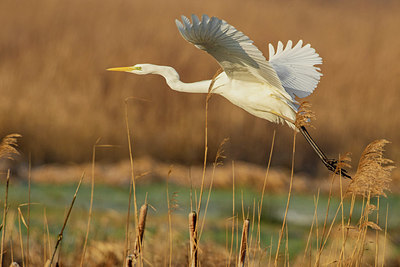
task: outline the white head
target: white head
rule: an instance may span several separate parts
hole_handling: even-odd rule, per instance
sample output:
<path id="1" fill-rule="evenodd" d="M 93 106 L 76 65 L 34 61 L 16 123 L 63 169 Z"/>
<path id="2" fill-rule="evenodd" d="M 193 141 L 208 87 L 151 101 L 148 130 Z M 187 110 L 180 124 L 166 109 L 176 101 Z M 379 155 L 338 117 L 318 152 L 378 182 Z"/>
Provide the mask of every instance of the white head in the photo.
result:
<path id="1" fill-rule="evenodd" d="M 140 75 L 149 74 L 154 72 L 154 69 L 151 64 L 136 64 L 136 65 L 128 67 L 119 67 L 106 69 L 109 71 L 120 71 L 132 73 Z"/>

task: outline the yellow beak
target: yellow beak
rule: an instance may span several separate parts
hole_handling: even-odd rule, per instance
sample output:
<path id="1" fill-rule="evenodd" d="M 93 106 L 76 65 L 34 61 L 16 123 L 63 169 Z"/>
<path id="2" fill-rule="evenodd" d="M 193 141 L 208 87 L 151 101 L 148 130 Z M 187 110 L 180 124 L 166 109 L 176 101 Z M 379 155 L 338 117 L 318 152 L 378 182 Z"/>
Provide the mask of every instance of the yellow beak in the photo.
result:
<path id="1" fill-rule="evenodd" d="M 136 69 L 133 67 L 117 67 L 115 68 L 108 68 L 107 71 L 119 71 L 126 72 L 130 72 Z"/>

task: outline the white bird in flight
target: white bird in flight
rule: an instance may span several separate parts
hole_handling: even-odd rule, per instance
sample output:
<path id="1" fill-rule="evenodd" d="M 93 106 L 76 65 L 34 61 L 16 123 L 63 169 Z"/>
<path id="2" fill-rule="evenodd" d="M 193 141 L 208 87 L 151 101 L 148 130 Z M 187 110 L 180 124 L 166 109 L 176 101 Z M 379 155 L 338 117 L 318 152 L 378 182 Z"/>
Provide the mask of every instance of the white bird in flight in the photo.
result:
<path id="1" fill-rule="evenodd" d="M 285 48 L 282 42 L 278 42 L 277 50 L 269 43 L 269 62 L 247 36 L 223 20 L 205 15 L 200 20 L 196 15 L 192 15 L 192 22 L 186 17 L 182 15 L 182 21 L 176 20 L 178 29 L 184 39 L 213 56 L 224 70 L 215 79 L 189 83 L 182 82 L 176 70 L 169 66 L 162 66 L 151 64 L 138 64 L 128 67 L 109 68 L 110 71 L 122 71 L 141 75 L 146 74 L 157 74 L 163 76 L 171 89 L 181 92 L 196 93 L 210 93 L 222 95 L 231 102 L 257 117 L 276 123 L 285 123 L 290 127 L 296 130 L 295 121 L 299 105 L 295 97 L 302 98 L 311 94 L 316 87 L 322 75 L 319 68 L 314 66 L 322 63 L 322 59 L 309 44 L 303 46 L 301 39 L 294 47 L 292 41 L 288 41 Z M 332 171 L 337 171 L 337 161 L 328 159 L 311 137 L 304 126 L 300 126 L 299 130 L 310 144 L 327 168 Z M 342 176 L 350 177 L 345 170 L 340 169 Z"/>

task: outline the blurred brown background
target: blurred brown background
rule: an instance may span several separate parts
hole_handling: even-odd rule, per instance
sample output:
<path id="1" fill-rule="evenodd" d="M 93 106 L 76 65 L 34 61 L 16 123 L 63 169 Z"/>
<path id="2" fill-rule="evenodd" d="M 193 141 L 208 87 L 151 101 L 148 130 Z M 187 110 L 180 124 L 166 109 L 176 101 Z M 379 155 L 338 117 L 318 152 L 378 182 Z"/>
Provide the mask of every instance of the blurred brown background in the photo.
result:
<path id="1" fill-rule="evenodd" d="M 330 157 L 337 157 L 338 153 L 352 152 L 355 166 L 364 147 L 374 139 L 385 138 L 393 142 L 388 148 L 387 155 L 396 161 L 400 158 L 400 144 L 398 101 L 400 97 L 400 39 L 399 35 L 400 15 L 400 1 L 190 1 L 62 0 L 22 1 L 4 0 L 0 2 L 0 136 L 15 132 L 22 134 L 22 149 L 25 154 L 32 153 L 33 163 L 70 162 L 85 162 L 91 159 L 92 147 L 99 136 L 102 143 L 120 146 L 99 155 L 102 159 L 115 161 L 128 157 L 124 113 L 126 97 L 140 98 L 128 101 L 129 122 L 133 130 L 135 156 L 147 155 L 162 161 L 195 164 L 202 163 L 204 144 L 204 95 L 192 95 L 171 91 L 161 77 L 105 72 L 108 67 L 127 66 L 139 63 L 150 63 L 174 66 L 186 82 L 210 79 L 219 67 L 214 59 L 182 39 L 173 21 L 181 15 L 206 14 L 224 19 L 249 36 L 268 59 L 267 44 L 302 39 L 313 46 L 325 61 L 321 68 L 324 75 L 317 89 L 307 100 L 311 102 L 316 113 L 315 129 L 310 132 Z M 273 132 L 276 128 L 277 135 L 273 166 L 290 166 L 293 133 L 288 127 L 276 125 L 251 116 L 218 95 L 211 99 L 209 114 L 209 141 L 212 155 L 225 136 L 230 138 L 226 151 L 228 158 L 262 164 L 266 162 Z M 324 167 L 299 135 L 296 156 L 296 170 L 314 174 Z"/>

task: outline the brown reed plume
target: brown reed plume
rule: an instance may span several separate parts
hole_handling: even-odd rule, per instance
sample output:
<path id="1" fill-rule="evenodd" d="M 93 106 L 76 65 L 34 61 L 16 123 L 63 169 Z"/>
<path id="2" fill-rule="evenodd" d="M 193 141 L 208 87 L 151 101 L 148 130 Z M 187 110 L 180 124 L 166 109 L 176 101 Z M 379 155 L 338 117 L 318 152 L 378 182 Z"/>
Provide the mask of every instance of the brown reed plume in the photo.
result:
<path id="1" fill-rule="evenodd" d="M 379 140 L 375 140 L 366 147 L 361 156 L 356 173 L 353 180 L 349 186 L 348 191 L 349 192 L 366 197 L 382 196 L 386 197 L 385 191 L 390 191 L 390 182 L 392 181 L 391 174 L 392 170 L 395 168 L 393 161 L 384 157 L 383 154 L 385 145 L 390 142 L 384 139 Z"/>
<path id="2" fill-rule="evenodd" d="M 341 153 L 339 156 L 337 164 L 337 168 L 338 170 L 348 168 L 352 168 L 351 164 L 351 153 L 349 152 L 346 153 L 342 155 Z M 340 174 L 340 172 L 336 172 L 339 174 Z"/>
<path id="3" fill-rule="evenodd" d="M 2 139 L 0 143 L 0 158 L 2 158 L 13 159 L 12 155 L 19 155 L 19 153 L 17 149 L 18 145 L 17 142 L 17 138 L 23 137 L 19 134 L 9 134 Z"/>
<path id="4" fill-rule="evenodd" d="M 314 127 L 311 124 L 312 120 L 315 120 L 316 117 L 314 112 L 311 109 L 311 105 L 309 102 L 305 101 L 306 102 L 302 102 L 299 107 L 296 116 L 295 126 L 298 128 L 308 126 Z"/>

